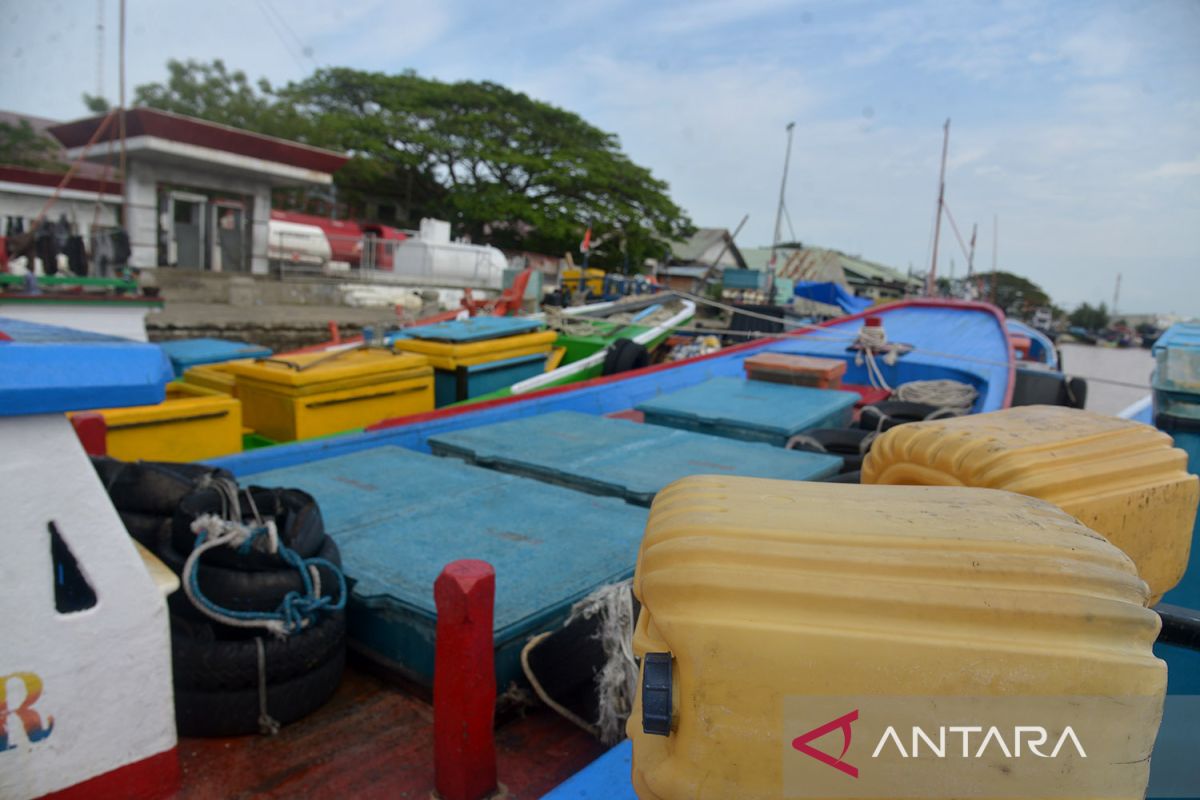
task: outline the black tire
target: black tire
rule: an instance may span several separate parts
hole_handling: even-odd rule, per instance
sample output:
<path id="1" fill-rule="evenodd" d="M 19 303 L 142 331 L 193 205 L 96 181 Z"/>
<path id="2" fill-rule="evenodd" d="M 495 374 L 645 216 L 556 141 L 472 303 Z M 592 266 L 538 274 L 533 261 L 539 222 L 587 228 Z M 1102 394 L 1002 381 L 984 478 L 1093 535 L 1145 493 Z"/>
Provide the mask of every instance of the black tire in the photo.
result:
<path id="1" fill-rule="evenodd" d="M 861 455 L 862 442 L 871 434 L 870 430 L 859 428 L 833 428 L 829 429 L 817 429 L 808 431 L 804 434 L 824 446 L 826 452 L 841 455 Z"/>
<path id="2" fill-rule="evenodd" d="M 886 400 L 865 407 L 861 410 L 858 426 L 863 429 L 870 430 L 889 430 L 897 425 L 924 420 L 931 414 L 939 410 L 937 406 L 926 404 L 902 401 Z M 881 416 L 884 422 L 880 428 L 879 421 Z"/>
<path id="3" fill-rule="evenodd" d="M 304 592 L 303 582 L 298 571 L 290 567 L 281 570 L 247 571 L 207 565 L 207 552 L 199 565 L 198 583 L 203 594 L 214 603 L 230 610 L 267 612 L 276 610 L 289 592 Z M 173 614 L 186 618 L 205 621 L 211 620 L 194 607 L 182 589 L 168 597 L 168 604 Z M 180 576 L 187 558 L 166 541 L 156 553 L 172 571 Z M 340 567 L 341 563 L 340 553 L 332 538 L 325 536 L 325 541 L 317 555 Z M 323 596 L 335 596 L 337 579 L 328 569 L 321 567 L 320 572 Z"/>
<path id="4" fill-rule="evenodd" d="M 298 489 L 280 489 L 252 486 L 240 492 L 243 521 L 249 523 L 254 518 L 244 496 L 249 492 L 262 517 L 274 517 L 281 542 L 305 558 L 313 557 L 321 549 L 325 536 L 323 520 L 315 500 L 312 496 Z M 184 497 L 175 510 L 172 534 L 172 544 L 176 551 L 184 555 L 189 554 L 193 548 L 196 537 L 190 527 L 196 516 L 206 513 L 222 513 L 221 494 L 214 488 L 204 488 L 196 491 Z M 206 556 L 205 564 L 244 570 L 276 570 L 287 566 L 280 556 L 253 550 L 245 554 L 223 546 L 212 551 Z"/>
<path id="5" fill-rule="evenodd" d="M 165 516 L 133 512 L 119 511 L 119 515 L 129 535 L 141 544 L 152 551 L 157 550 L 163 542 L 165 537 L 169 537 L 171 529 L 171 517 Z"/>
<path id="6" fill-rule="evenodd" d="M 622 338 L 615 341 L 607 350 L 602 369 L 602 375 L 612 375 L 646 367 L 650 365 L 650 354 L 645 347 L 631 340 Z"/>
<path id="7" fill-rule="evenodd" d="M 245 735 L 259 733 L 259 693 L 257 687 L 230 691 L 206 691 L 187 689 L 175 689 L 175 708 L 178 733 L 183 736 L 214 737 Z M 303 718 L 325 704 L 332 696 L 340 683 L 345 663 L 345 651 L 340 649 L 326 662 L 310 672 L 287 681 L 267 686 L 267 711 L 274 720 L 285 725 Z"/>
<path id="8" fill-rule="evenodd" d="M 339 651 L 344 651 L 346 643 L 346 625 L 344 612 L 322 614 L 314 626 L 280 640 L 260 630 L 254 636 L 232 639 L 223 637 L 220 626 L 174 619 L 171 627 L 174 682 L 177 689 L 205 691 L 231 691 L 258 687 L 258 658 L 255 638 L 262 638 L 267 682 L 273 684 L 285 682 L 310 672 L 333 657 Z"/>
<path id="9" fill-rule="evenodd" d="M 172 515 L 180 501 L 204 479 L 221 477 L 233 480 L 232 474 L 225 470 L 198 464 L 141 461 L 123 462 L 106 457 L 93 457 L 92 462 L 114 505 L 119 511 L 163 515 Z"/>
<path id="10" fill-rule="evenodd" d="M 841 473 L 826 479 L 825 482 L 836 483 L 857 484 L 861 484 L 861 471 L 850 471 Z"/>

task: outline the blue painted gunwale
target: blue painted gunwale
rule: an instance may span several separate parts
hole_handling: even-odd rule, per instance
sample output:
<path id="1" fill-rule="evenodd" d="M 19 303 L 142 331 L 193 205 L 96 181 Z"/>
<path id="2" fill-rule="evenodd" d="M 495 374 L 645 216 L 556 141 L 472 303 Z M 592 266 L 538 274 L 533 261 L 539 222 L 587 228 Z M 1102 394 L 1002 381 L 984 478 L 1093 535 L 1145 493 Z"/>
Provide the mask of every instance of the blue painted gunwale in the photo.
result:
<path id="1" fill-rule="evenodd" d="M 644 401 L 718 377 L 740 377 L 745 357 L 764 352 L 806 354 L 848 360 L 845 382 L 869 384 L 865 367 L 853 363 L 853 355 L 846 352 L 866 316 L 881 316 L 890 341 L 910 343 L 917 349 L 901 357 L 895 366 L 879 365 L 890 384 L 914 380 L 948 378 L 969 382 L 981 391 L 973 412 L 993 411 L 1010 405 L 1016 366 L 1001 311 L 986 303 L 922 299 L 896 302 L 779 338 L 745 343 L 712 354 L 518 396 L 502 398 L 464 407 L 453 407 L 386 422 L 359 433 L 260 449 L 211 461 L 239 476 L 343 455 L 385 445 L 395 445 L 429 453 L 428 437 L 443 433 L 562 410 L 601 415 L 629 409 Z"/>

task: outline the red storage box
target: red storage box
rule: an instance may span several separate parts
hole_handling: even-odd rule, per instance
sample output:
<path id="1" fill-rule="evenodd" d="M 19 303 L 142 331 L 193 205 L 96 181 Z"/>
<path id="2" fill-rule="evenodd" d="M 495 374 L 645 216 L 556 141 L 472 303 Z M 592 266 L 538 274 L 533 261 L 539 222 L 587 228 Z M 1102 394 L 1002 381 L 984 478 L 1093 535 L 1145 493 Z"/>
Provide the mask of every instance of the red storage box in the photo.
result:
<path id="1" fill-rule="evenodd" d="M 744 368 L 749 379 L 830 389 L 839 389 L 847 367 L 846 362 L 841 360 L 779 353 L 763 353 L 745 359 Z"/>

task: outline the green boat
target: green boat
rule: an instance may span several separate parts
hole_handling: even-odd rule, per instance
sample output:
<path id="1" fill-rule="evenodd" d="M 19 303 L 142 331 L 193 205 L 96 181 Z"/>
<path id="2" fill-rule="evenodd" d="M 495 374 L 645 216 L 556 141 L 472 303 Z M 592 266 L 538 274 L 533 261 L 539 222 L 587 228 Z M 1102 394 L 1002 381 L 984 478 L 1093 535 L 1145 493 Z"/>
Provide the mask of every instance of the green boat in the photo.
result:
<path id="1" fill-rule="evenodd" d="M 488 394 L 476 397 L 455 405 L 465 405 L 493 399 L 529 393 L 538 390 L 590 379 L 605 374 L 605 363 L 612 353 L 618 371 L 645 364 L 635 364 L 637 356 L 658 347 L 678 328 L 687 324 L 694 317 L 696 308 L 694 302 L 672 295 L 660 295 L 633 302 L 608 302 L 550 312 L 545 315 L 546 324 L 560 331 L 554 346 L 564 352 L 559 365 L 554 369 Z M 622 343 L 628 341 L 641 347 L 634 348 Z M 613 352 L 622 348 L 626 353 Z M 621 365 L 622 358 L 629 363 Z"/>

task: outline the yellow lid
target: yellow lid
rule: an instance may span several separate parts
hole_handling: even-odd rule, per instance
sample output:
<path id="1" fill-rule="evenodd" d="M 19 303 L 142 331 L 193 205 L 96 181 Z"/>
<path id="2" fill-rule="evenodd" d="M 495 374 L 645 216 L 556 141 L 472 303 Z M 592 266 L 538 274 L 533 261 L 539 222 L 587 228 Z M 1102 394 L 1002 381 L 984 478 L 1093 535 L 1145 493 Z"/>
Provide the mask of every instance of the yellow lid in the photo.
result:
<path id="1" fill-rule="evenodd" d="M 1187 472 L 1187 453 L 1174 447 L 1170 437 L 1145 424 L 1082 410 L 1051 406 L 1028 406 L 977 415 L 897 426 L 876 440 L 863 465 L 862 483 L 984 487 L 1023 493 L 1054 503 L 1106 537 L 1132 557 L 1151 589 L 1151 603 L 1177 583 L 1186 567 L 1200 488 L 1197 478 Z"/>
<path id="2" fill-rule="evenodd" d="M 440 369 L 451 370 L 459 366 L 466 366 L 549 352 L 558 336 L 556 331 L 546 330 L 473 342 L 461 343 L 411 338 L 399 339 L 394 343 L 395 350 L 426 355 L 433 366 Z"/>
<path id="3" fill-rule="evenodd" d="M 247 363 L 231 363 L 227 369 L 238 377 L 278 385 L 281 389 L 311 387 L 320 384 L 391 380 L 431 370 L 424 356 L 397 352 L 383 348 L 356 348 L 330 352 L 309 353 L 260 359 Z"/>

